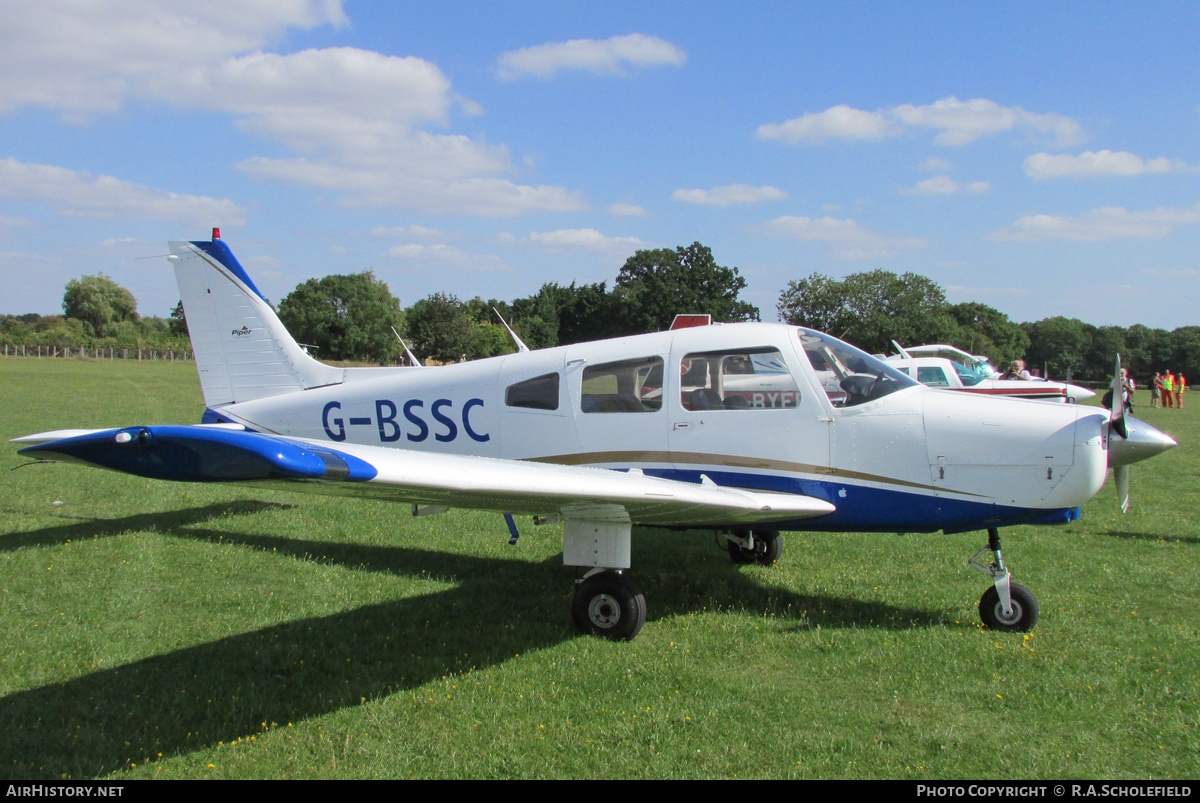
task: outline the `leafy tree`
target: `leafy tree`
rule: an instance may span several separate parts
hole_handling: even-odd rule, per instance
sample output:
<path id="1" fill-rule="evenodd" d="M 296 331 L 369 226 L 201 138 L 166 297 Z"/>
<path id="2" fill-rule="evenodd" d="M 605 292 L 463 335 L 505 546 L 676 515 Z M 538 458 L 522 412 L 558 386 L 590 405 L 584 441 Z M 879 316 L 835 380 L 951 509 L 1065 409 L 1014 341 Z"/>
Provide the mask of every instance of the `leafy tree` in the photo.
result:
<path id="1" fill-rule="evenodd" d="M 475 323 L 467 313 L 459 299 L 453 295 L 439 292 L 418 301 L 406 310 L 407 333 L 413 351 L 423 359 L 431 358 L 443 362 L 456 362 L 469 357 L 474 351 Z"/>
<path id="2" fill-rule="evenodd" d="M 950 343 L 972 354 L 981 354 L 989 357 L 993 364 L 1002 370 L 1015 359 L 1023 358 L 1029 346 L 1029 338 L 1019 325 L 1009 320 L 1007 315 L 987 305 L 976 302 L 965 302 L 949 306 L 948 312 L 959 326 Z"/>
<path id="3" fill-rule="evenodd" d="M 611 338 L 627 331 L 621 319 L 620 302 L 617 296 L 607 291 L 605 282 L 595 284 L 562 286 L 556 283 L 545 283 L 535 296 L 513 301 L 514 322 L 525 341 L 532 349 Z"/>
<path id="4" fill-rule="evenodd" d="M 716 321 L 728 322 L 759 319 L 759 309 L 739 299 L 738 294 L 747 286 L 737 269 L 717 265 L 709 248 L 695 241 L 691 246 L 672 249 L 639 250 L 627 260 L 619 273 L 614 291 L 618 298 L 621 335 L 666 330 L 678 313 L 710 313 Z"/>
<path id="5" fill-rule="evenodd" d="M 1185 326 L 1172 331 L 1170 337 L 1172 348 L 1169 364 L 1163 365 L 1162 368 L 1169 368 L 1176 374 L 1183 373 L 1190 383 L 1200 378 L 1200 327 L 1194 326 Z"/>
<path id="6" fill-rule="evenodd" d="M 959 328 L 949 312 L 944 292 L 934 281 L 918 274 L 906 273 L 900 276 L 887 271 L 876 270 L 850 275 L 839 281 L 820 274 L 790 282 L 779 298 L 778 313 L 787 322 L 828 332 L 869 352 L 885 353 L 895 351 L 890 342 L 894 339 L 903 345 L 946 342 Z"/>
<path id="7" fill-rule="evenodd" d="M 1031 340 L 1025 359 L 1030 368 L 1046 367 L 1048 377 L 1065 378 L 1070 370 L 1074 378 L 1083 375 L 1095 327 L 1074 318 L 1057 316 L 1032 323 L 1022 323 L 1021 326 Z M 1111 365 L 1106 371 L 1111 374 Z"/>
<path id="8" fill-rule="evenodd" d="M 94 276 L 87 276 L 70 280 L 66 286 L 62 304 L 66 317 L 81 320 L 85 334 L 106 337 L 113 325 L 126 321 L 138 321 L 136 300 L 130 291 L 122 287 L 105 275 L 101 273 Z"/>
<path id="9" fill-rule="evenodd" d="M 1130 370 L 1135 369 L 1137 365 L 1130 365 L 1126 348 L 1126 328 L 1114 326 L 1101 326 L 1092 330 L 1090 343 L 1085 356 L 1086 363 L 1082 375 L 1092 380 L 1112 379 L 1115 355 L 1122 354 L 1123 366 Z"/>
<path id="10" fill-rule="evenodd" d="M 182 300 L 180 300 L 170 314 L 169 324 L 171 333 L 177 336 L 187 336 L 188 334 L 185 311 L 183 307 Z"/>
<path id="11" fill-rule="evenodd" d="M 279 318 L 298 341 L 318 347 L 321 358 L 389 363 L 398 359 L 403 352 L 391 328 L 401 329 L 404 319 L 398 299 L 394 297 L 384 282 L 376 277 L 372 270 L 349 275 L 332 275 L 304 282 L 279 303 Z"/>

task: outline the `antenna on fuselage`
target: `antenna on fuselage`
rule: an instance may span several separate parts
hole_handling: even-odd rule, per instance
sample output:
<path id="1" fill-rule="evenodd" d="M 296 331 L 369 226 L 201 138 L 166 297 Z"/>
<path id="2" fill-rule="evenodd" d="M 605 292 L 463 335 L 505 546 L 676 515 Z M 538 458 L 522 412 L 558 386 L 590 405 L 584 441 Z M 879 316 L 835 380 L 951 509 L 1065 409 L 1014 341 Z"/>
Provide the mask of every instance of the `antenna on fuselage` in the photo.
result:
<path id="1" fill-rule="evenodd" d="M 522 341 L 508 324 L 503 317 L 494 306 L 493 310 L 510 335 L 513 339 L 518 348 L 518 352 L 526 352 L 530 351 L 526 344 Z"/>
<path id="2" fill-rule="evenodd" d="M 412 363 L 413 367 L 424 367 L 411 351 L 405 342 L 401 337 L 393 326 L 390 326 L 393 332 L 404 349 L 407 356 Z"/>

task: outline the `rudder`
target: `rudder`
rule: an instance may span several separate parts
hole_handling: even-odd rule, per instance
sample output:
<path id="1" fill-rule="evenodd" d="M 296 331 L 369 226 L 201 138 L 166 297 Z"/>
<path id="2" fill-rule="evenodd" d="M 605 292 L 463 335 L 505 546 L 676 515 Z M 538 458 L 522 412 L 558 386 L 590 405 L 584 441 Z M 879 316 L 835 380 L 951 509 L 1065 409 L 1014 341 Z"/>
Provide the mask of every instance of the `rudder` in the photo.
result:
<path id="1" fill-rule="evenodd" d="M 213 241 L 170 242 L 171 257 L 175 272 L 206 404 L 209 408 L 343 382 L 344 370 L 315 361 L 291 336 L 215 229 Z"/>

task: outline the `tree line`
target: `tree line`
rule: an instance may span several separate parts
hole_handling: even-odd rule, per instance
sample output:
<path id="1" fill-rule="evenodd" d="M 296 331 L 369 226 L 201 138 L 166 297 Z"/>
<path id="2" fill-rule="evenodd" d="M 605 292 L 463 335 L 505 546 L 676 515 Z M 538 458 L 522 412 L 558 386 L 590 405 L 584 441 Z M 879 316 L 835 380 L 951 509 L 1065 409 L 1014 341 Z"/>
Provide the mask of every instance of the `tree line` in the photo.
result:
<path id="1" fill-rule="evenodd" d="M 104 348 L 185 352 L 190 350 L 182 304 L 178 304 L 169 318 L 138 315 L 136 300 L 131 292 L 102 273 L 70 280 L 65 287 L 62 315 L 43 315 L 36 313 L 0 315 L 0 342 L 32 346 Z"/>
<path id="2" fill-rule="evenodd" d="M 747 283 L 737 268 L 718 265 L 709 248 L 697 242 L 685 247 L 639 250 L 625 262 L 610 290 L 606 284 L 546 283 L 532 296 L 509 301 L 476 297 L 465 301 L 439 291 L 405 308 L 373 271 L 309 279 L 279 302 L 278 314 L 291 333 L 322 359 L 387 364 L 402 363 L 405 354 L 396 334 L 402 335 L 419 358 L 443 363 L 487 357 L 517 351 L 500 318 L 532 349 L 665 330 L 677 313 L 708 313 L 721 322 L 760 320 L 760 309 L 739 298 Z M 1200 377 L 1200 325 L 1169 330 L 1144 327 L 1097 326 L 1062 316 L 1017 324 L 1000 311 L 979 302 L 949 303 L 937 282 L 918 274 L 874 270 L 836 279 L 817 273 L 788 283 L 777 300 L 778 319 L 828 332 L 873 353 L 894 353 L 893 339 L 904 346 L 943 342 L 986 357 L 1001 369 L 1017 358 L 1055 378 L 1103 382 L 1111 375 L 1114 355 L 1118 353 L 1134 375 L 1144 378 L 1165 369 Z M 62 315 L 0 315 L 0 340 L 38 345 L 84 345 L 90 347 L 188 349 L 185 313 L 181 302 L 168 318 L 138 315 L 133 294 L 102 274 L 72 279 L 65 288 Z"/>

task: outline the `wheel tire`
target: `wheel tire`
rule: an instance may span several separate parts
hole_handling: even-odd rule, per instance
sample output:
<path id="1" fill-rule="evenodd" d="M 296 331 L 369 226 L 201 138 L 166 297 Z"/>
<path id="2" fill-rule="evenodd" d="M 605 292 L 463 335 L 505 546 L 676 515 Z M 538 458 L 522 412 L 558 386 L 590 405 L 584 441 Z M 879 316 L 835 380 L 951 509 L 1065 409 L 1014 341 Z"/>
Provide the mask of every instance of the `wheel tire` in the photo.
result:
<path id="1" fill-rule="evenodd" d="M 646 620 L 646 604 L 641 590 L 630 580 L 621 574 L 609 571 L 594 575 L 578 584 L 571 606 L 573 620 L 578 628 L 583 632 L 612 640 L 625 641 L 633 639 L 640 631 Z"/>
<path id="2" fill-rule="evenodd" d="M 755 564 L 769 566 L 777 562 L 782 552 L 782 541 L 777 531 L 756 530 L 752 532 L 754 539 L 754 547 L 750 550 L 732 541 L 728 541 L 728 551 L 732 561 L 736 564 Z"/>
<path id="3" fill-rule="evenodd" d="M 1037 621 L 1039 612 L 1038 603 L 1033 593 L 1023 586 L 1014 583 L 1009 586 L 1013 609 L 1011 616 L 1005 617 L 998 592 L 994 586 L 988 589 L 983 595 L 979 604 L 979 611 L 982 622 L 987 628 L 1007 632 L 1022 632 L 1031 629 Z"/>

